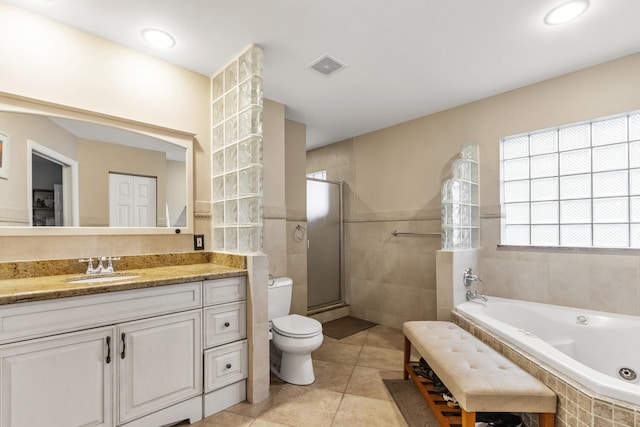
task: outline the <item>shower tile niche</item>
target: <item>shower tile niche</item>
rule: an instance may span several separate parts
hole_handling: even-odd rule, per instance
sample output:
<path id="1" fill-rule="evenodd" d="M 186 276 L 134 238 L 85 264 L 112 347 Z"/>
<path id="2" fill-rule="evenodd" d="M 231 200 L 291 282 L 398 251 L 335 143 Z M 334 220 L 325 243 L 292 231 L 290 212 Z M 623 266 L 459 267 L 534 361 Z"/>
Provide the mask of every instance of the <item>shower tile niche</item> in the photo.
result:
<path id="1" fill-rule="evenodd" d="M 475 144 L 465 144 L 462 149 L 458 158 L 452 163 L 452 178 L 445 181 L 442 186 L 441 193 L 442 223 L 442 249 L 467 249 L 480 247 L 479 175 L 479 146 Z"/>
<path id="2" fill-rule="evenodd" d="M 263 53 L 259 47 L 251 46 L 211 79 L 211 116 L 212 209 L 213 249 L 216 251 L 249 254 L 262 252 L 263 195 L 262 180 L 262 110 L 263 106 L 262 83 Z"/>

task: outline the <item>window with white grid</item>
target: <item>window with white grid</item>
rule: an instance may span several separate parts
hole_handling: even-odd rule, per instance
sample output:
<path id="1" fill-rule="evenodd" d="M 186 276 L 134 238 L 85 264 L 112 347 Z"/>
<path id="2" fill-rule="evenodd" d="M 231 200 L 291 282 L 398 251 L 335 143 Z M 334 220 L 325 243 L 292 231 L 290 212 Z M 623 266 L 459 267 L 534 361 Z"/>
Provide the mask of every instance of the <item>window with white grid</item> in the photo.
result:
<path id="1" fill-rule="evenodd" d="M 503 138 L 501 142 L 501 168 L 502 202 L 506 215 L 502 220 L 502 243 L 508 245 L 581 247 L 623 247 L 640 248 L 640 112 L 628 114 L 521 135 Z"/>

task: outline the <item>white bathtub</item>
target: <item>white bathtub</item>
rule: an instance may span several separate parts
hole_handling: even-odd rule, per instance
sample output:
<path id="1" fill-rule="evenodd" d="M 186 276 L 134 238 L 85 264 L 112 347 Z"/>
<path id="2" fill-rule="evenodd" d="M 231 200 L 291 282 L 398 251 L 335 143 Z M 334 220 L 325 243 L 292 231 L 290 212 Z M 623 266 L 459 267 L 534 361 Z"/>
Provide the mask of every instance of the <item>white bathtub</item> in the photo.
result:
<path id="1" fill-rule="evenodd" d="M 456 307 L 456 312 L 468 320 L 485 328 L 520 349 L 586 387 L 602 395 L 640 405 L 640 317 L 630 316 L 493 297 L 489 297 L 489 302 L 466 302 Z M 620 370 L 628 376 L 630 367 L 638 376 L 634 380 L 623 380 L 619 374 Z"/>

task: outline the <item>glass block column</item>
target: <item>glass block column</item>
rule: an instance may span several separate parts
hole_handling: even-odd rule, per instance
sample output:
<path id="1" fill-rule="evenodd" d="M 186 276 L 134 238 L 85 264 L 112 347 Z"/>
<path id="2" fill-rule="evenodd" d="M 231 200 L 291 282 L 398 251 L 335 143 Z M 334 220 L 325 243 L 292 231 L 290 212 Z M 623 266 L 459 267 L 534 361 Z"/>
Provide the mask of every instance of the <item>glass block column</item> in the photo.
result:
<path id="1" fill-rule="evenodd" d="M 263 51 L 258 46 L 251 46 L 211 79 L 212 121 L 211 151 L 212 155 L 212 212 L 213 250 L 222 252 L 249 254 L 262 252 L 262 214 L 263 200 L 262 177 L 262 108 L 263 104 L 262 85 Z"/>
<path id="2" fill-rule="evenodd" d="M 452 165 L 452 178 L 447 180 L 443 183 L 441 192 L 442 224 L 442 249 L 457 249 L 480 248 L 479 178 L 479 146 L 475 144 L 468 144 L 463 146 L 460 154 L 460 158 L 455 160 Z"/>

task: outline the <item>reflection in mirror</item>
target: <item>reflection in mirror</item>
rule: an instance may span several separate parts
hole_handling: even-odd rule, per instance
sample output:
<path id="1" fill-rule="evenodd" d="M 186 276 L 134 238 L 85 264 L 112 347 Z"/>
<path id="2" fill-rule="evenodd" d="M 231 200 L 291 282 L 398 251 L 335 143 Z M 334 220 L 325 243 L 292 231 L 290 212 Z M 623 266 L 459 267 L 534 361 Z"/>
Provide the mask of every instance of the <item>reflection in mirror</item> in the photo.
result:
<path id="1" fill-rule="evenodd" d="M 7 135 L 12 155 L 4 160 L 10 162 L 9 174 L 0 178 L 0 227 L 172 227 L 187 227 L 190 208 L 188 191 L 190 166 L 187 162 L 190 151 L 186 147 L 153 137 L 151 135 L 100 124 L 66 118 L 13 112 L 0 112 L 0 132 Z"/>

